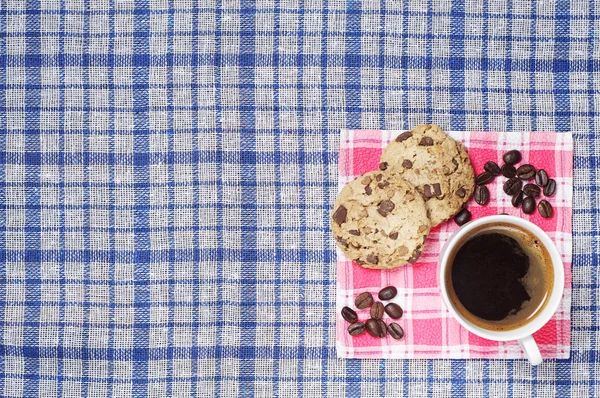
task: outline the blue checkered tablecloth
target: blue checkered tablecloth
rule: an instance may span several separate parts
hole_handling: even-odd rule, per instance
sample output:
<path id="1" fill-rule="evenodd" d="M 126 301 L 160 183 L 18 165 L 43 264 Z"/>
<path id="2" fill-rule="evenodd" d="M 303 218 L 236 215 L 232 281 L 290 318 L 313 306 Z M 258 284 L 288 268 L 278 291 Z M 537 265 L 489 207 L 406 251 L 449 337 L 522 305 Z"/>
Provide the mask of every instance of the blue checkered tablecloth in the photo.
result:
<path id="1" fill-rule="evenodd" d="M 593 1 L 468 0 L 457 1 L 231 0 L 3 0 L 0 11 L 0 397 L 92 397 L 367 396 L 440 396 L 577 397 L 599 395 L 600 366 L 596 366 L 600 341 L 598 254 L 600 141 L 596 132 L 600 123 L 600 4 Z M 575 135 L 574 252 L 571 360 L 550 360 L 535 368 L 523 361 L 457 360 L 412 360 L 362 361 L 335 358 L 335 253 L 327 218 L 337 190 L 337 156 L 339 128 L 401 129 L 432 121 L 452 130 L 539 131 L 573 131 Z"/>

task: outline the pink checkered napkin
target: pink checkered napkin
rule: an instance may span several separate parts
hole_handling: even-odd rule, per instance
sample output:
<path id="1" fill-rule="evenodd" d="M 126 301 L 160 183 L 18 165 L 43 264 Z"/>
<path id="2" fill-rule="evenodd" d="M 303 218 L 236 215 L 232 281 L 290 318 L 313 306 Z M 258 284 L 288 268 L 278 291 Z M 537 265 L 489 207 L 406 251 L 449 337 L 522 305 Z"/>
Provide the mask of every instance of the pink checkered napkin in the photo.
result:
<path id="1" fill-rule="evenodd" d="M 392 271 L 367 270 L 361 267 L 337 252 L 337 313 L 336 332 L 338 357 L 353 358 L 526 358 L 517 342 L 494 342 L 477 337 L 463 328 L 452 318 L 442 302 L 437 286 L 436 273 L 438 255 L 445 242 L 458 227 L 451 221 L 432 229 L 418 262 Z M 502 177 L 489 185 L 491 201 L 484 207 L 474 204 L 468 206 L 474 218 L 502 213 L 520 216 L 533 222 L 547 232 L 557 245 L 565 266 L 565 293 L 556 314 L 535 336 L 544 358 L 568 358 L 570 351 L 571 257 L 572 245 L 572 182 L 573 148 L 571 135 L 566 133 L 449 132 L 452 137 L 463 142 L 467 148 L 476 173 L 482 172 L 484 163 L 491 159 L 502 165 L 502 154 L 511 149 L 520 149 L 524 160 L 547 171 L 549 176 L 557 181 L 557 194 L 549 200 L 555 211 L 551 219 L 542 219 L 538 213 L 527 215 L 511 206 L 510 198 L 502 192 Z M 397 322 L 405 329 L 405 339 L 398 341 L 391 338 L 377 339 L 365 334 L 353 338 L 347 332 L 347 324 L 339 313 L 344 306 L 354 307 L 354 297 L 367 290 L 375 295 L 380 288 L 391 284 L 398 288 L 398 296 L 394 299 L 404 310 L 404 316 Z M 341 130 L 339 164 L 339 189 L 357 176 L 377 168 L 383 148 L 401 132 L 397 131 L 356 130 Z M 357 311 L 360 319 L 368 319 L 368 310 Z"/>

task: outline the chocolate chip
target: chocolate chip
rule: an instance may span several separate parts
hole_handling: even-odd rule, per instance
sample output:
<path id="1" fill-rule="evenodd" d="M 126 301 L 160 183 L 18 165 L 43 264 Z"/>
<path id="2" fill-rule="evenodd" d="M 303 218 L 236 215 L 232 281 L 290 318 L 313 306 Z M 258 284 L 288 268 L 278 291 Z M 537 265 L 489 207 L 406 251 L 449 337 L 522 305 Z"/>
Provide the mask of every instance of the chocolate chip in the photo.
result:
<path id="1" fill-rule="evenodd" d="M 433 184 L 434 192 L 435 196 L 438 197 L 442 195 L 441 187 L 439 183 L 435 183 Z"/>
<path id="2" fill-rule="evenodd" d="M 388 163 L 386 162 L 381 162 L 379 165 L 379 169 L 383 171 L 385 171 L 388 167 Z"/>
<path id="3" fill-rule="evenodd" d="M 384 217 L 388 217 L 387 216 L 395 207 L 394 203 L 392 201 L 388 200 L 384 200 L 379 204 L 377 212 Z"/>
<path id="4" fill-rule="evenodd" d="M 431 188 L 430 186 L 426 184 L 423 188 L 423 194 L 426 199 L 429 199 L 433 197 L 433 192 L 432 194 Z"/>
<path id="5" fill-rule="evenodd" d="M 378 188 L 383 189 L 391 184 L 386 180 L 383 181 L 377 184 Z"/>
<path id="6" fill-rule="evenodd" d="M 379 173 L 381 174 L 377 174 L 376 176 L 376 180 L 379 182 L 382 180 L 383 176 L 383 174 Z"/>
<path id="7" fill-rule="evenodd" d="M 378 256 L 372 253 L 370 253 L 367 257 L 367 261 L 373 264 L 378 264 L 379 258 L 378 260 Z"/>
<path id="8" fill-rule="evenodd" d="M 464 198 L 466 195 L 466 190 L 462 187 L 455 192 L 456 196 L 461 197 L 459 198 Z"/>
<path id="9" fill-rule="evenodd" d="M 388 235 L 389 238 L 393 240 L 397 240 L 399 234 L 397 233 L 399 232 L 393 232 Z"/>
<path id="10" fill-rule="evenodd" d="M 411 257 L 408 261 L 412 263 L 413 263 L 416 262 L 421 255 L 422 254 L 421 250 L 417 249 L 414 249 Z M 412 258 L 412 262 L 411 261 Z"/>
<path id="11" fill-rule="evenodd" d="M 366 185 L 368 186 L 365 186 L 365 191 L 366 195 L 371 195 L 372 193 L 372 187 L 371 189 L 370 185 Z"/>
<path id="12" fill-rule="evenodd" d="M 343 224 L 346 220 L 347 214 L 347 209 L 342 205 L 340 205 L 336 210 L 333 215 L 332 217 L 335 222 L 339 225 Z"/>
<path id="13" fill-rule="evenodd" d="M 397 143 L 398 142 L 402 142 L 411 137 L 412 137 L 412 133 L 411 131 L 407 131 L 402 133 L 396 138 Z"/>
<path id="14" fill-rule="evenodd" d="M 349 230 L 349 232 L 350 234 L 355 236 L 359 236 L 361 235 L 359 230 L 351 229 L 353 230 Z"/>
<path id="15" fill-rule="evenodd" d="M 433 139 L 431 137 L 425 136 L 420 140 L 420 141 L 419 145 L 424 146 L 432 146 L 434 143 Z"/>
<path id="16" fill-rule="evenodd" d="M 413 163 L 410 160 L 406 159 L 402 161 L 402 166 L 407 169 L 411 169 L 413 167 Z"/>
<path id="17" fill-rule="evenodd" d="M 362 184 L 365 185 L 369 185 L 372 180 L 373 179 L 369 176 L 365 176 L 361 181 Z"/>
<path id="18" fill-rule="evenodd" d="M 339 236 L 337 236 L 336 239 L 336 241 L 340 243 L 342 245 L 347 248 L 348 246 L 347 240 Z"/>

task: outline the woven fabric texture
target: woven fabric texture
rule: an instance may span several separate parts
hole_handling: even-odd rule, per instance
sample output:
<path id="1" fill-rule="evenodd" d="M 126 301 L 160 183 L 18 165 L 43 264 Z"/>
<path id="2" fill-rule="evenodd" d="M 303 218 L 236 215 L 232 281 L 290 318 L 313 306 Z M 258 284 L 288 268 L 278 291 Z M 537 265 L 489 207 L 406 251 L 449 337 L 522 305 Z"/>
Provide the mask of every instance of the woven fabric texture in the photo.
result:
<path id="1" fill-rule="evenodd" d="M 472 1 L 214 0 L 3 0 L 0 9 L 0 396 L 88 397 L 343 396 L 598 396 L 599 298 L 598 181 L 600 75 L 599 6 L 593 1 Z M 573 131 L 575 139 L 572 347 L 570 360 L 551 360 L 533 369 L 525 361 L 457 360 L 344 360 L 335 358 L 335 246 L 329 230 L 328 214 L 337 191 L 339 132 L 341 128 L 405 129 L 422 122 L 436 122 L 449 131 Z"/>

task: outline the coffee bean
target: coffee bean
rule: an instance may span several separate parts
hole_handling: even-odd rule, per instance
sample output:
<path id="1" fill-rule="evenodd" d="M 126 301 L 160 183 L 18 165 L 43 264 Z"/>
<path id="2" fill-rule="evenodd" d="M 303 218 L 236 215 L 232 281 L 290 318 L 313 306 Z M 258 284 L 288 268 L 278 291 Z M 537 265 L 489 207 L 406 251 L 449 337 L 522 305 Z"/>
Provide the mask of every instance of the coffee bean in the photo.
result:
<path id="1" fill-rule="evenodd" d="M 397 294 L 397 290 L 396 287 L 392 286 L 388 286 L 380 290 L 378 294 L 379 299 L 382 300 L 390 300 L 394 298 Z"/>
<path id="2" fill-rule="evenodd" d="M 501 171 L 500 167 L 496 163 L 492 161 L 488 161 L 484 166 L 484 170 L 494 175 L 495 176 L 497 176 Z"/>
<path id="3" fill-rule="evenodd" d="M 348 326 L 348 331 L 350 335 L 355 336 L 362 334 L 366 329 L 365 324 L 361 322 L 357 322 Z"/>
<path id="4" fill-rule="evenodd" d="M 402 327 L 396 323 L 392 323 L 390 324 L 389 324 L 387 329 L 391 337 L 392 337 L 397 340 L 401 340 L 404 336 L 404 332 Z"/>
<path id="5" fill-rule="evenodd" d="M 516 173 L 516 169 L 513 165 L 509 164 L 504 164 L 501 169 L 501 172 L 504 177 L 509 178 L 515 177 Z"/>
<path id="6" fill-rule="evenodd" d="M 494 179 L 494 175 L 491 173 L 486 171 L 478 175 L 475 179 L 475 183 L 478 185 L 482 185 L 486 184 L 490 182 Z"/>
<path id="7" fill-rule="evenodd" d="M 384 201 L 380 202 L 377 210 L 379 214 L 385 217 L 395 208 L 395 204 L 392 201 L 388 200 L 382 200 Z"/>
<path id="8" fill-rule="evenodd" d="M 531 214 L 535 211 L 536 205 L 535 199 L 532 197 L 526 196 L 528 197 L 525 197 L 522 203 L 522 209 L 525 214 Z"/>
<path id="9" fill-rule="evenodd" d="M 332 216 L 333 220 L 339 225 L 343 224 L 346 220 L 347 214 L 347 209 L 342 205 L 340 205 L 336 210 Z"/>
<path id="10" fill-rule="evenodd" d="M 386 336 L 387 334 L 387 328 L 385 324 L 382 320 L 370 319 L 366 321 L 366 329 L 369 334 L 374 337 L 382 338 Z"/>
<path id="11" fill-rule="evenodd" d="M 535 198 L 540 196 L 541 188 L 534 184 L 526 184 L 523 188 L 523 192 L 526 196 L 530 196 Z"/>
<path id="12" fill-rule="evenodd" d="M 466 190 L 462 187 L 455 192 L 456 196 L 461 197 L 459 198 L 464 198 L 466 195 Z"/>
<path id="13" fill-rule="evenodd" d="M 355 300 L 355 306 L 359 309 L 364 309 L 370 307 L 373 303 L 373 296 L 368 292 L 364 292 L 357 296 Z"/>
<path id="14" fill-rule="evenodd" d="M 477 185 L 474 192 L 474 198 L 477 204 L 482 205 L 482 206 L 488 203 L 490 196 L 490 195 L 489 191 L 487 187 L 483 185 Z"/>
<path id="15" fill-rule="evenodd" d="M 512 206 L 516 207 L 518 208 L 521 204 L 523 200 L 524 195 L 522 191 L 519 191 L 519 192 L 513 195 L 511 201 Z"/>
<path id="16" fill-rule="evenodd" d="M 549 179 L 547 185 L 544 187 L 543 192 L 545 196 L 550 197 L 554 196 L 556 189 L 556 181 L 553 179 Z"/>
<path id="17" fill-rule="evenodd" d="M 421 139 L 419 145 L 424 146 L 432 146 L 434 143 L 433 139 L 431 137 L 425 136 Z"/>
<path id="18" fill-rule="evenodd" d="M 505 182 L 503 186 L 503 189 L 506 194 L 511 196 L 517 193 L 521 190 L 522 186 L 522 182 L 519 178 L 515 177 L 512 177 Z"/>
<path id="19" fill-rule="evenodd" d="M 454 220 L 457 225 L 461 226 L 467 223 L 471 218 L 471 214 L 469 210 L 465 208 L 464 209 L 459 212 L 459 213 L 455 215 Z"/>
<path id="20" fill-rule="evenodd" d="M 389 316 L 394 319 L 398 319 L 402 317 L 403 313 L 402 309 L 398 304 L 394 303 L 390 303 L 385 306 L 385 311 L 388 315 Z"/>
<path id="21" fill-rule="evenodd" d="M 381 171 L 385 171 L 388 167 L 388 163 L 386 162 L 382 162 L 379 164 L 379 168 Z"/>
<path id="22" fill-rule="evenodd" d="M 507 152 L 503 155 L 503 159 L 505 163 L 510 164 L 514 164 L 518 163 L 521 159 L 521 153 L 517 150 L 512 150 Z"/>
<path id="23" fill-rule="evenodd" d="M 546 171 L 542 169 L 541 169 L 537 171 L 535 178 L 536 184 L 541 187 L 545 187 L 547 185 L 549 177 L 548 176 Z"/>
<path id="24" fill-rule="evenodd" d="M 407 131 L 402 133 L 396 138 L 397 143 L 398 142 L 402 142 L 411 137 L 412 137 L 412 133 L 411 131 Z"/>
<path id="25" fill-rule="evenodd" d="M 380 302 L 376 302 L 371 306 L 370 313 L 371 318 L 376 319 L 378 320 L 382 318 L 384 313 L 384 307 L 382 303 Z"/>
<path id="26" fill-rule="evenodd" d="M 342 317 L 348 322 L 353 323 L 357 321 L 358 319 L 356 312 L 349 307 L 345 307 L 344 306 L 341 312 Z"/>
<path id="27" fill-rule="evenodd" d="M 538 210 L 540 214 L 543 218 L 548 218 L 552 217 L 553 213 L 553 209 L 550 203 L 549 202 L 545 200 L 541 200 L 538 205 Z"/>
<path id="28" fill-rule="evenodd" d="M 535 167 L 529 164 L 525 164 L 520 166 L 517 169 L 517 176 L 522 180 L 529 180 L 535 177 L 536 171 Z"/>

